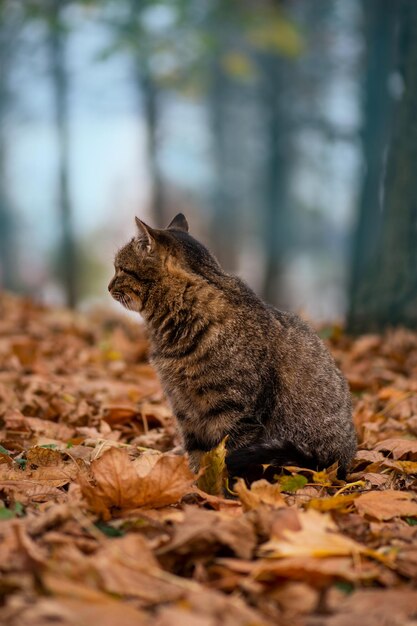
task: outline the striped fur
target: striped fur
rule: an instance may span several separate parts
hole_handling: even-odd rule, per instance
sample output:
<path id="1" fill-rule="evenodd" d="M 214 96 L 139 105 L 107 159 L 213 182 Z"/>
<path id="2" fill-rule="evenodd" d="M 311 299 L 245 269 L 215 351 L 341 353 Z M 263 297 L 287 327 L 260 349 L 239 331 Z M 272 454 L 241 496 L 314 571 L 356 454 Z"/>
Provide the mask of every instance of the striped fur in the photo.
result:
<path id="1" fill-rule="evenodd" d="M 196 470 L 202 453 L 215 447 L 227 435 L 230 470 L 241 474 L 246 454 L 247 464 L 271 462 L 271 449 L 276 449 L 277 463 L 285 464 L 285 449 L 291 458 L 308 459 L 311 466 L 324 467 L 337 461 L 343 476 L 355 452 L 356 438 L 352 421 L 350 394 L 345 380 L 325 346 L 313 330 L 296 315 L 276 310 L 263 302 L 237 277 L 225 273 L 205 247 L 189 235 L 185 218 L 180 213 L 166 230 L 155 230 L 137 220 L 139 234 L 118 252 L 115 259 L 115 275 L 109 286 L 112 296 L 127 308 L 141 313 L 147 326 L 151 345 L 151 360 L 158 373 L 177 420 L 184 444 Z"/>

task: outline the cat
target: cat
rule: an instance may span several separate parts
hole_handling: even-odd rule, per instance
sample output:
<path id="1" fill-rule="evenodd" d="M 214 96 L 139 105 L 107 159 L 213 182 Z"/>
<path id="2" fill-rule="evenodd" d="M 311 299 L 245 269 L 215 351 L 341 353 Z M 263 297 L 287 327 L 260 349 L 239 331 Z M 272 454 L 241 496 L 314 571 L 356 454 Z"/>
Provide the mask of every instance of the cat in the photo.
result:
<path id="1" fill-rule="evenodd" d="M 311 328 L 295 314 L 278 310 L 265 303 L 239 278 L 225 272 L 207 248 L 190 235 L 186 218 L 179 213 L 165 229 L 155 229 L 136 218 L 138 234 L 115 255 L 115 274 L 108 287 L 112 297 L 128 309 L 141 313 L 148 331 L 151 349 L 151 361 L 158 374 L 177 421 L 185 449 L 188 453 L 191 467 L 197 472 L 202 454 L 217 446 L 226 436 L 226 463 L 230 477 L 246 476 L 251 468 L 265 464 L 276 466 L 291 465 L 321 469 L 338 462 L 338 476 L 343 479 L 356 450 L 356 437 L 352 419 L 351 399 L 346 381 L 323 342 Z"/>

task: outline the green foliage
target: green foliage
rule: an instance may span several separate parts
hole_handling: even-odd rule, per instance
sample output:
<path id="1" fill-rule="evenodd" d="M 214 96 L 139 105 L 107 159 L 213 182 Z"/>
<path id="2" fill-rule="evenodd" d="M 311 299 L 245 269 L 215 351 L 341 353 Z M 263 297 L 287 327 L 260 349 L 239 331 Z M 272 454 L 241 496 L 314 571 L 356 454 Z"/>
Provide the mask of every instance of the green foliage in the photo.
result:
<path id="1" fill-rule="evenodd" d="M 116 528 L 109 524 L 101 520 L 100 520 L 95 523 L 96 528 L 99 530 L 108 537 L 112 538 L 117 537 L 121 537 L 125 535 L 125 532 L 117 528 Z"/>
<path id="2" fill-rule="evenodd" d="M 291 476 L 281 476 L 277 477 L 279 483 L 281 487 L 282 491 L 288 492 L 292 493 L 298 491 L 296 490 L 303 488 L 307 484 L 308 480 L 306 477 L 300 474 L 296 474 Z"/>
<path id="3" fill-rule="evenodd" d="M 10 520 L 11 519 L 22 516 L 24 513 L 24 508 L 21 502 L 15 502 L 13 506 L 8 508 L 2 504 L 0 506 L 0 521 Z"/>

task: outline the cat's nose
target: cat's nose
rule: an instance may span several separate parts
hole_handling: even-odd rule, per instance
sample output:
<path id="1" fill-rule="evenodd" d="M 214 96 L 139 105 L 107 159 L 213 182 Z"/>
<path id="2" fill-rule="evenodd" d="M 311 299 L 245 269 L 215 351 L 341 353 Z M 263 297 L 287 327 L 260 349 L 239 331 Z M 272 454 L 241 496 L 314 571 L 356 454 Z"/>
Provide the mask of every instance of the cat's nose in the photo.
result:
<path id="1" fill-rule="evenodd" d="M 109 283 L 108 286 L 108 291 L 111 292 L 114 286 L 116 279 L 114 276 Z"/>

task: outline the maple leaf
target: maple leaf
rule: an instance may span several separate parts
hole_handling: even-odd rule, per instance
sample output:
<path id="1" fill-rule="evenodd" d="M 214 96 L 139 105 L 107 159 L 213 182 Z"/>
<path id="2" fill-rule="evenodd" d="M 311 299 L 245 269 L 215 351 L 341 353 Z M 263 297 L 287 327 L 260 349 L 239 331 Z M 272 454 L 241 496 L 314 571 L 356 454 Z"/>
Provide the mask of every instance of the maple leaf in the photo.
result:
<path id="1" fill-rule="evenodd" d="M 90 470 L 92 481 L 80 474 L 79 480 L 83 494 L 91 508 L 97 512 L 109 517 L 109 510 L 113 507 L 124 509 L 140 507 L 161 507 L 177 502 L 187 493 L 191 492 L 195 477 L 189 469 L 187 461 L 184 457 L 173 455 L 162 455 L 150 469 L 149 473 L 139 476 L 134 465 L 130 460 L 128 454 L 125 450 L 113 447 L 105 452 L 99 459 L 92 461 Z"/>

